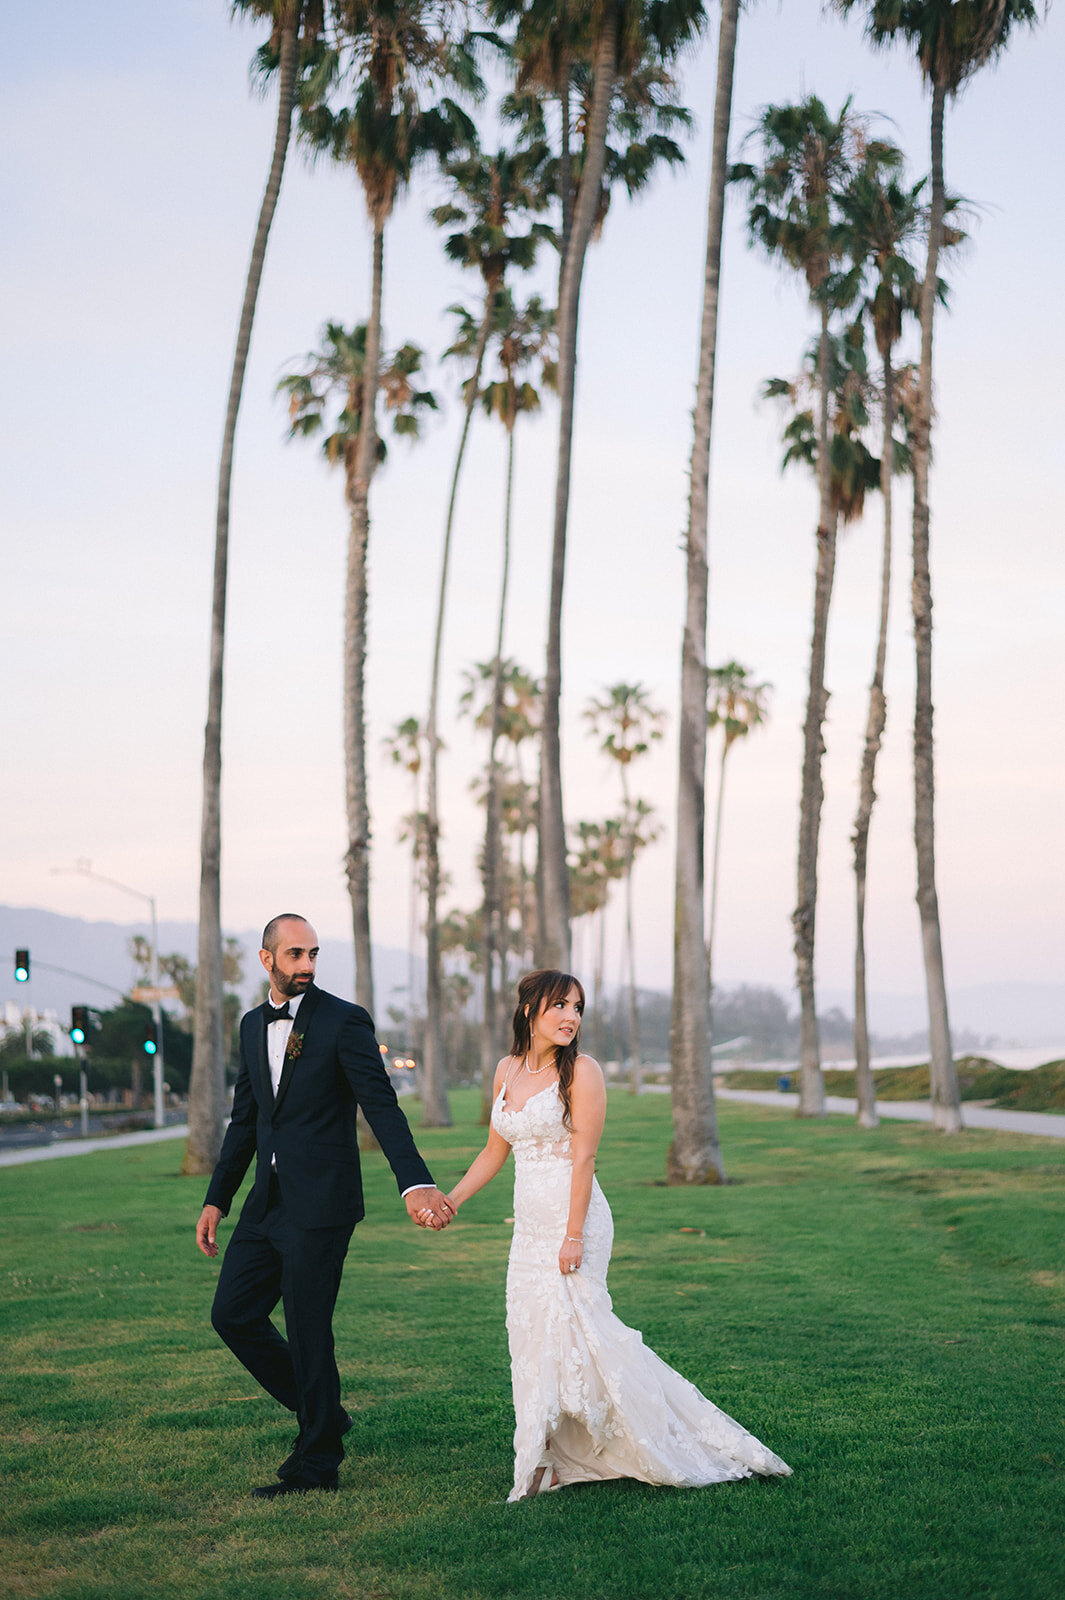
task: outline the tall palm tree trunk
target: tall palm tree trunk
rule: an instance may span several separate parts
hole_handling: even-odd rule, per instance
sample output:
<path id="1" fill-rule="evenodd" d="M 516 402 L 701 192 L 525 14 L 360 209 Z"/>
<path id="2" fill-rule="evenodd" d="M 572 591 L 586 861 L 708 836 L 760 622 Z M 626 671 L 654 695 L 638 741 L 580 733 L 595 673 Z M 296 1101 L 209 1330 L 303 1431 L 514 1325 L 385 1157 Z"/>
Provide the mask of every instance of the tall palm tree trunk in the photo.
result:
<path id="1" fill-rule="evenodd" d="M 894 378 L 890 349 L 883 356 L 883 426 L 880 482 L 884 517 L 879 628 L 873 679 L 870 687 L 866 735 L 860 774 L 859 802 L 853 838 L 855 870 L 856 908 L 854 1040 L 857 1119 L 861 1127 L 873 1128 L 878 1125 L 875 1085 L 870 1063 L 867 1011 L 865 924 L 868 842 L 875 797 L 876 764 L 886 723 L 886 700 L 884 690 L 889 616 L 892 557 L 892 481 L 894 469 Z"/>
<path id="2" fill-rule="evenodd" d="M 571 63 L 569 51 L 565 50 L 560 61 L 560 91 L 559 95 L 560 115 L 560 145 L 559 184 L 561 192 L 562 227 L 559 254 L 559 300 L 561 300 L 567 257 L 572 230 L 573 210 L 573 177 L 571 115 Z"/>
<path id="3" fill-rule="evenodd" d="M 718 770 L 718 803 L 713 820 L 713 850 L 710 859 L 710 925 L 707 929 L 707 992 L 713 1004 L 713 936 L 718 925 L 718 880 L 721 868 L 721 819 L 724 815 L 724 775 L 729 753 L 729 742 L 727 737 L 721 749 L 721 764 Z"/>
<path id="4" fill-rule="evenodd" d="M 716 924 L 723 811 L 727 757 L 730 746 L 726 735 L 723 744 L 719 767 L 718 786 L 712 855 L 710 897 L 708 927 L 706 942 L 706 962 L 708 999 L 712 1025 L 713 989 L 713 961 Z M 713 1030 L 711 1024 L 711 1046 Z"/>
<path id="5" fill-rule="evenodd" d="M 423 1092 L 423 1126 L 448 1127 L 453 1124 L 446 1092 L 446 1070 L 442 999 L 442 971 L 438 922 L 440 885 L 438 767 L 438 712 L 440 672 L 452 535 L 459 483 L 491 325 L 493 289 L 487 290 L 476 351 L 474 371 L 467 387 L 463 421 L 451 482 L 442 552 L 427 723 L 426 912 L 427 962 Z"/>
<path id="6" fill-rule="evenodd" d="M 818 447 L 819 515 L 813 625 L 808 696 L 805 723 L 797 871 L 797 906 L 792 918 L 800 1008 L 800 1073 L 799 1116 L 825 1116 L 825 1096 L 821 1067 L 814 981 L 815 935 L 819 833 L 824 792 L 821 765 L 824 752 L 823 727 L 827 702 L 824 684 L 828 617 L 833 586 L 838 518 L 831 507 L 831 469 L 829 439 L 829 306 L 822 302 L 819 356 L 819 443 Z"/>
<path id="7" fill-rule="evenodd" d="M 353 476 L 348 493 L 350 520 L 345 610 L 344 679 L 344 725 L 347 815 L 349 838 L 345 864 L 351 905 L 356 971 L 356 1001 L 374 1015 L 374 991 L 370 921 L 370 820 L 366 750 L 365 669 L 367 650 L 369 491 L 376 460 L 376 402 L 379 379 L 383 285 L 384 222 L 375 218 L 373 237 L 371 310 L 368 322 L 363 376 L 362 423 L 358 439 Z"/>
<path id="8" fill-rule="evenodd" d="M 483 1020 L 481 1050 L 481 1123 L 487 1125 L 490 1117 L 494 1068 L 503 1042 L 500 1029 L 503 991 L 506 982 L 505 899 L 500 793 L 500 770 L 497 752 L 502 724 L 504 695 L 503 656 L 506 610 L 509 582 L 515 445 L 515 429 L 513 423 L 508 427 L 507 458 L 503 536 L 503 556 L 492 690 L 484 859 L 483 959 L 484 973 Z"/>
<path id="9" fill-rule="evenodd" d="M 673 1184 L 726 1181 L 719 1141 L 711 1069 L 704 920 L 705 872 L 705 769 L 706 765 L 709 464 L 713 407 L 723 222 L 739 0 L 723 0 L 717 65 L 698 383 L 694 417 L 686 543 L 686 612 L 682 647 L 675 888 L 674 974 L 670 1033 L 673 1136 L 667 1159 L 667 1178 Z"/>
<path id="10" fill-rule="evenodd" d="M 633 875 L 636 847 L 636 820 L 633 814 L 626 776 L 626 768 L 622 765 L 621 772 L 624 811 L 629 820 L 629 833 L 625 877 L 625 927 L 628 986 L 628 1037 L 630 1064 L 630 1092 L 636 1095 L 640 1094 L 642 1068 L 636 976 L 633 913 Z"/>
<path id="11" fill-rule="evenodd" d="M 534 948 L 533 927 L 535 915 L 535 889 L 527 861 L 526 838 L 534 824 L 533 808 L 528 805 L 527 790 L 519 745 L 515 744 L 514 754 L 519 796 L 519 808 L 517 854 L 521 950 L 521 960 L 523 964 L 530 959 Z"/>
<path id="12" fill-rule="evenodd" d="M 297 74 L 300 5 L 292 0 L 283 15 L 280 36 L 279 90 L 273 154 L 253 242 L 239 324 L 222 439 L 216 513 L 208 703 L 204 744 L 201 831 L 201 865 L 193 1056 L 189 1090 L 189 1134 L 182 1169 L 188 1176 L 211 1173 L 221 1145 L 225 1112 L 225 1061 L 220 893 L 221 830 L 220 807 L 223 682 L 230 497 L 235 435 L 253 324 L 270 229 L 276 209 L 289 144 Z"/>
<path id="13" fill-rule="evenodd" d="M 598 912 L 598 930 L 594 974 L 595 1043 L 597 1056 L 601 1058 L 605 1053 L 605 1002 L 604 985 L 605 951 L 606 903 L 605 898 Z"/>
<path id="14" fill-rule="evenodd" d="M 560 718 L 562 606 L 570 483 L 580 286 L 585 259 L 597 213 L 605 161 L 609 111 L 616 70 L 617 0 L 607 0 L 595 53 L 592 100 L 585 143 L 585 158 L 567 252 L 559 301 L 558 391 L 560 402 L 559 445 L 554 520 L 547 650 L 543 703 L 539 805 L 538 898 L 538 963 L 545 967 L 568 968 L 570 957 L 569 884 L 561 780 Z"/>
<path id="15" fill-rule="evenodd" d="M 951 1042 L 941 940 L 934 851 L 934 754 L 932 684 L 932 605 L 929 558 L 929 476 L 932 411 L 933 337 L 938 261 L 945 209 L 943 135 L 946 89 L 937 83 L 933 88 L 931 123 L 932 190 L 926 271 L 921 294 L 921 353 L 914 439 L 913 571 L 912 600 L 915 639 L 916 677 L 914 733 L 915 839 L 917 859 L 917 887 L 929 1012 L 931 1101 L 933 1122 L 947 1133 L 962 1129 L 961 1104 Z"/>

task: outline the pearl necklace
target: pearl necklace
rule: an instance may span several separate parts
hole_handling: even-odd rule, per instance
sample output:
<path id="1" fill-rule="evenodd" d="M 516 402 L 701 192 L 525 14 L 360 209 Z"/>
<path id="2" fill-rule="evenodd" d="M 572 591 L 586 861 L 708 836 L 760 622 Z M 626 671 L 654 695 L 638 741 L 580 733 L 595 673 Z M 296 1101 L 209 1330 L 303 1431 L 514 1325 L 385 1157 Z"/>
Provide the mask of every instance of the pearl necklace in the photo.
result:
<path id="1" fill-rule="evenodd" d="M 523 1066 L 528 1073 L 533 1076 L 540 1075 L 550 1067 L 555 1065 L 553 1060 L 546 1061 L 543 1066 L 534 1069 L 529 1064 L 530 1058 L 528 1054 L 524 1057 Z"/>

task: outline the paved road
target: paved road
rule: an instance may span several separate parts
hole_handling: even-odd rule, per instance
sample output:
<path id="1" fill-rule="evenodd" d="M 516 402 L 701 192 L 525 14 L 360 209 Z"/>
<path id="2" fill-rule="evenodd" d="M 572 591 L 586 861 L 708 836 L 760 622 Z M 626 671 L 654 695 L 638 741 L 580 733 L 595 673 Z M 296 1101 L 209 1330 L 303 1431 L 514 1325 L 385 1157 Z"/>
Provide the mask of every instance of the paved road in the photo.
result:
<path id="1" fill-rule="evenodd" d="M 164 1128 L 97 1138 L 67 1140 L 44 1146 L 26 1148 L 0 1153 L 0 1167 L 72 1156 L 92 1152 L 159 1142 L 188 1136 L 188 1126 L 183 1124 Z"/>
<path id="2" fill-rule="evenodd" d="M 994 1130 L 1065 1139 L 1065 1114 L 1019 1112 L 962 1104 L 962 1116 L 967 1127 Z M 794 1109 L 798 1103 L 798 1093 L 766 1090 L 740 1090 L 717 1088 L 715 1093 L 722 1099 L 748 1102 L 781 1108 Z M 878 1100 L 877 1109 L 881 1118 L 931 1122 L 930 1103 Z M 857 1101 L 848 1097 L 826 1096 L 826 1106 L 829 1112 L 856 1115 Z"/>

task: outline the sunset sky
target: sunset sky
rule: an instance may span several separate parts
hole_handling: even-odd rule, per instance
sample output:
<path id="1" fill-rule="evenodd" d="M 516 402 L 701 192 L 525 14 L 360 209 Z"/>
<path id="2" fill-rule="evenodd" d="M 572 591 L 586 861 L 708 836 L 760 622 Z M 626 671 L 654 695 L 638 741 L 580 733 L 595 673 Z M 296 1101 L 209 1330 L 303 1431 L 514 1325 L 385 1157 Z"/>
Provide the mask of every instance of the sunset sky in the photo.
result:
<path id="1" fill-rule="evenodd" d="M 249 93 L 248 63 L 261 34 L 231 23 L 223 0 L 87 8 L 62 0 L 11 14 L 2 73 L 5 369 L 2 460 L 4 775 L 0 796 L 0 901 L 103 919 L 137 914 L 102 886 L 50 872 L 77 859 L 155 894 L 167 920 L 197 915 L 200 784 L 217 452 L 248 250 L 272 144 L 274 105 Z M 1060 84 L 1065 80 L 1065 21 L 1058 7 L 948 110 L 947 184 L 971 204 L 971 240 L 951 268 L 951 311 L 940 319 L 932 529 L 940 888 L 948 982 L 954 986 L 1063 977 L 1062 609 Z M 269 252 L 238 434 L 233 504 L 225 737 L 223 911 L 229 927 L 257 926 L 280 907 L 304 910 L 325 937 L 346 933 L 340 646 L 346 522 L 341 482 L 309 444 L 288 444 L 276 384 L 331 318 L 351 324 L 367 315 L 369 242 L 362 200 L 351 176 L 311 165 L 292 150 Z M 588 261 L 583 301 L 564 648 L 565 803 L 570 821 L 616 808 L 616 773 L 589 742 L 580 711 L 606 683 L 639 680 L 671 715 L 665 739 L 633 771 L 633 786 L 659 808 L 665 833 L 637 871 L 640 979 L 664 987 L 671 976 L 673 809 L 687 471 L 702 275 L 716 31 L 680 71 L 697 122 L 685 166 L 632 204 L 619 195 Z M 813 576 L 816 493 L 805 477 L 779 475 L 781 417 L 757 397 L 765 378 L 793 373 L 814 330 L 798 287 L 747 249 L 739 194 L 728 212 L 712 487 L 711 661 L 739 658 L 773 686 L 771 722 L 731 756 L 718 953 L 719 979 L 789 985 L 798 785 Z M 370 686 L 375 941 L 405 943 L 408 861 L 394 831 L 410 800 L 380 741 L 396 721 L 424 711 L 447 480 L 459 423 L 456 375 L 438 363 L 452 330 L 445 308 L 478 293 L 474 280 L 446 263 L 427 209 L 443 197 L 440 181 L 424 177 L 400 208 L 386 240 L 386 341 L 423 345 L 442 407 L 419 446 L 397 442 L 373 487 Z M 763 104 L 817 92 L 834 111 L 848 95 L 904 146 L 914 180 L 927 166 L 927 101 L 908 57 L 870 52 L 858 26 L 799 3 L 755 6 L 741 16 L 732 154 Z M 872 498 L 865 522 L 842 535 L 831 634 L 817 975 L 824 988 L 846 988 L 852 960 L 851 826 L 876 622 L 880 503 Z M 455 715 L 463 668 L 492 654 L 503 482 L 502 431 L 477 419 L 459 509 L 444 671 L 444 849 L 454 905 L 475 905 L 481 813 L 468 791 L 483 745 Z M 869 910 L 870 985 L 883 991 L 921 989 L 909 792 L 912 683 L 907 494 L 899 492 L 888 730 L 873 828 Z M 507 652 L 542 671 L 557 414 L 551 402 L 519 435 L 515 557 Z M 550 292 L 554 257 L 531 280 Z M 609 960 L 616 979 L 621 958 L 615 923 Z"/>

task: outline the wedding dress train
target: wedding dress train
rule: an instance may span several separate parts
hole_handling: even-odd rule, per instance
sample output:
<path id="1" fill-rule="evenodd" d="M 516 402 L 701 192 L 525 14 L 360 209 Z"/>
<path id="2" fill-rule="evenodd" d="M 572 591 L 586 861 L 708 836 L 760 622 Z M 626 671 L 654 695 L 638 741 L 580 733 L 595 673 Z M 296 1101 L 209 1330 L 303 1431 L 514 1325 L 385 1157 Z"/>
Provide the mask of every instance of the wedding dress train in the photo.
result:
<path id="1" fill-rule="evenodd" d="M 514 1228 L 507 1278 L 507 1319 L 516 1421 L 513 1502 L 529 1492 L 538 1467 L 561 1484 L 624 1477 L 656 1485 L 701 1486 L 757 1475 L 789 1475 L 788 1466 L 644 1345 L 641 1335 L 615 1316 L 606 1283 L 614 1227 L 606 1198 L 595 1180 L 583 1234 L 581 1270 L 564 1276 L 558 1269 L 558 1254 L 566 1228 L 570 1197 L 571 1143 L 556 1082 L 513 1111 L 506 1108 L 504 1087 L 493 1106 L 492 1124 L 513 1149 L 515 1161 Z"/>

